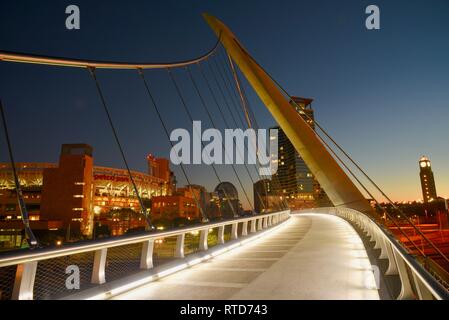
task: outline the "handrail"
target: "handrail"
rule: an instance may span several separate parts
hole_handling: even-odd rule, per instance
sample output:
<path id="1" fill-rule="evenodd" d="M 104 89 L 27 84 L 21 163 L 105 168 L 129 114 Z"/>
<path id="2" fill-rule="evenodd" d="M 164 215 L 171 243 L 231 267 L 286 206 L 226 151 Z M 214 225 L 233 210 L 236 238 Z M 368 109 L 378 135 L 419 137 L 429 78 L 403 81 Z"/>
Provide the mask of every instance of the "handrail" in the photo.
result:
<path id="1" fill-rule="evenodd" d="M 434 277 L 410 254 L 407 251 L 397 239 L 381 225 L 371 217 L 353 209 L 338 207 L 333 207 L 329 208 L 318 208 L 302 211 L 336 215 L 356 224 L 362 229 L 367 232 L 368 236 L 376 242 L 375 248 L 381 249 L 381 257 L 389 259 L 389 265 L 387 274 L 399 274 L 401 282 L 401 292 L 398 299 L 409 299 L 413 298 L 426 299 L 434 298 L 440 300 L 449 300 L 449 291 Z M 411 271 L 413 279 L 410 279 L 407 268 Z"/>
<path id="2" fill-rule="evenodd" d="M 206 59 L 214 53 L 220 44 L 220 39 L 218 39 L 213 48 L 206 53 L 196 58 L 188 60 L 173 62 L 150 63 L 140 62 L 120 62 L 108 61 L 88 60 L 59 57 L 36 55 L 31 54 L 5 51 L 0 51 L 0 61 L 20 63 L 36 64 L 65 67 L 86 68 L 109 69 L 121 70 L 130 69 L 156 69 L 180 67 L 198 63 Z"/>
<path id="3" fill-rule="evenodd" d="M 171 237 L 195 231 L 199 231 L 212 228 L 253 220 L 254 218 L 259 219 L 277 214 L 275 213 L 269 213 L 267 214 L 259 215 L 226 220 L 218 222 L 204 223 L 204 224 L 164 231 L 160 231 L 148 233 L 148 232 L 136 235 L 127 235 L 111 238 L 99 239 L 91 241 L 85 241 L 78 243 L 68 244 L 63 247 L 54 248 L 39 248 L 30 250 L 25 252 L 21 250 L 7 252 L 0 254 L 0 267 L 3 267 L 27 262 L 45 260 L 57 257 L 76 254 L 86 252 L 97 250 L 101 248 L 109 248 L 142 242 L 152 240 Z"/>
<path id="4" fill-rule="evenodd" d="M 13 266 L 17 266 L 13 287 L 12 299 L 33 299 L 34 286 L 38 263 L 42 261 L 89 252 L 94 252 L 91 283 L 101 284 L 106 282 L 105 272 L 108 249 L 123 246 L 139 243 L 143 244 L 142 250 L 139 257 L 141 269 L 153 269 L 153 248 L 156 240 L 171 237 L 176 237 L 176 248 L 174 252 L 174 258 L 184 258 L 185 235 L 191 232 L 199 232 L 199 251 L 208 251 L 207 237 L 211 228 L 218 228 L 219 239 L 217 238 L 218 244 L 225 244 L 224 231 L 226 226 L 232 225 L 231 240 L 246 236 L 250 233 L 256 233 L 282 222 L 287 219 L 290 214 L 290 210 L 276 212 L 209 223 L 166 231 L 148 232 L 111 238 L 75 243 L 56 248 L 39 248 L 25 251 L 19 250 L 0 254 L 0 268 Z M 242 223 L 241 234 L 237 231 L 240 223 Z M 247 229 L 251 221 L 250 230 Z"/>

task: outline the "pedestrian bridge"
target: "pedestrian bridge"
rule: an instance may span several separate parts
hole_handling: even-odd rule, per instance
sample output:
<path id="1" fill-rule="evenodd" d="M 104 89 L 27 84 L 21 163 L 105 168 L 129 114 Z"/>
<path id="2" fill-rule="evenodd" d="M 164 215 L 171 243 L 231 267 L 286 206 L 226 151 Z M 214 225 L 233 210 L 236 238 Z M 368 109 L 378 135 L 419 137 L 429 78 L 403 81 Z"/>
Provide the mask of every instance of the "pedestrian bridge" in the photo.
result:
<path id="1" fill-rule="evenodd" d="M 374 275 L 362 241 L 350 224 L 338 217 L 320 214 L 309 214 L 293 215 L 288 221 L 266 235 L 242 247 L 209 260 L 201 264 L 147 285 L 114 297 L 114 299 L 243 299 L 247 300 L 258 299 L 379 299 Z"/>
<path id="2" fill-rule="evenodd" d="M 237 299 L 448 299 L 448 292 L 402 246 L 371 218 L 357 211 L 346 208 L 320 208 L 291 214 L 289 210 L 167 231 L 161 231 L 68 245 L 61 248 L 49 248 L 9 254 L 0 258 L 0 265 L 2 298 L 23 299 Z M 74 275 L 79 276 L 79 289 L 74 287 Z M 174 250 L 162 250 L 164 245 L 172 243 Z M 390 289 L 396 280 L 398 289 L 396 293 Z M 211 242 L 211 235 L 216 235 L 216 243 Z M 13 288 L 8 294 L 7 288 Z"/>

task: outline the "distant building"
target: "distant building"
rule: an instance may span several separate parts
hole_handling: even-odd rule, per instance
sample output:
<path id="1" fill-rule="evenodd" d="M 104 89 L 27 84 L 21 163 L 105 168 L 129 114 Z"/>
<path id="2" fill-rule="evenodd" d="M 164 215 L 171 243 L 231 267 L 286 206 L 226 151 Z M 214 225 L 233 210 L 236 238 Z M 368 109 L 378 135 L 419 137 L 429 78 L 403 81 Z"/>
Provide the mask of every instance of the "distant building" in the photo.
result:
<path id="1" fill-rule="evenodd" d="M 419 161 L 420 171 L 420 178 L 424 204 L 437 199 L 437 195 L 434 177 L 433 172 L 431 168 L 431 162 L 427 157 L 423 156 Z"/>
<path id="2" fill-rule="evenodd" d="M 44 169 L 43 174 L 43 181 L 40 220 L 60 220 L 65 227 L 71 226 L 74 230 L 79 230 L 83 235 L 88 236 L 92 234 L 93 228 L 93 213 L 92 198 L 93 194 L 92 190 L 93 186 L 93 166 L 92 147 L 85 144 L 63 144 L 61 150 L 58 167 L 52 168 Z"/>
<path id="3" fill-rule="evenodd" d="M 218 184 L 214 190 L 218 198 L 218 203 L 219 209 L 223 218 L 231 218 L 236 217 L 240 215 L 242 211 L 242 207 L 238 196 L 238 192 L 236 188 L 232 183 L 228 182 L 222 182 Z"/>
<path id="4" fill-rule="evenodd" d="M 191 194 L 184 193 L 177 193 L 173 195 L 159 196 L 153 197 L 152 202 L 152 211 L 151 215 L 154 221 L 159 220 L 169 220 L 171 221 L 177 218 L 184 218 L 188 220 L 196 220 L 200 219 L 200 211 L 194 199 Z"/>
<path id="5" fill-rule="evenodd" d="M 262 213 L 280 210 L 282 207 L 282 201 L 277 190 L 274 187 L 272 181 L 268 179 L 263 179 L 254 183 L 253 187 L 254 199 L 254 206 L 256 213 Z"/>
<path id="6" fill-rule="evenodd" d="M 95 166 L 92 147 L 85 144 L 66 144 L 62 145 L 59 163 L 16 163 L 19 178 L 33 230 L 68 230 L 73 234 L 79 234 L 89 237 L 93 232 L 93 226 L 95 222 L 107 225 L 114 235 L 121 234 L 132 228 L 146 226 L 146 220 L 140 213 L 141 207 L 133 187 L 127 170 Z M 23 227 L 19 210 L 12 171 L 10 163 L 0 163 L 0 247 L 17 247 L 21 240 Z M 139 193 L 148 211 L 151 207 L 151 201 L 153 197 L 171 194 L 176 180 L 168 165 L 168 159 L 147 158 L 149 174 L 135 171 L 131 172 Z M 124 225 L 120 216 L 131 217 Z M 136 215 L 129 214 L 129 210 L 136 211 Z M 126 227 L 115 228 L 122 225 Z"/>
<path id="7" fill-rule="evenodd" d="M 330 206 L 331 203 L 324 191 L 319 184 L 302 158 L 296 150 L 282 129 L 277 126 L 278 132 L 278 168 L 275 178 L 279 180 L 279 194 L 283 196 L 291 209 L 298 209 L 311 207 Z M 299 97 L 292 97 L 291 104 L 302 118 L 310 125 L 312 129 L 315 129 L 314 115 L 314 111 L 311 106 L 313 100 Z"/>

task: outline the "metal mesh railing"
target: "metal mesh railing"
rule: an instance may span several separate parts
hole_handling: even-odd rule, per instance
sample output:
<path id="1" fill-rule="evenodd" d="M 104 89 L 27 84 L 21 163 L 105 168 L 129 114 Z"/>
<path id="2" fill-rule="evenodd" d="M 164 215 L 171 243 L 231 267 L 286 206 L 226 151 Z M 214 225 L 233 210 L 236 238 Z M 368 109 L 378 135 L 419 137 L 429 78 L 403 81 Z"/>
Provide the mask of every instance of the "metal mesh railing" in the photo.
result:
<path id="1" fill-rule="evenodd" d="M 74 293 L 72 289 L 67 288 L 66 281 L 70 275 L 66 273 L 67 267 L 72 266 L 76 266 L 79 268 L 80 276 L 80 290 L 86 289 L 92 286 L 91 279 L 94 256 L 94 252 L 86 252 L 40 261 L 38 262 L 35 280 L 33 295 L 34 299 L 54 299 L 62 296 L 66 296 Z"/>
<path id="2" fill-rule="evenodd" d="M 217 245 L 218 243 L 218 229 L 219 229 L 218 227 L 210 230 L 208 234 L 208 238 L 207 243 L 208 243 L 208 247 L 211 248 Z"/>
<path id="3" fill-rule="evenodd" d="M 153 250 L 153 266 L 159 266 L 163 264 L 173 260 L 176 248 L 177 235 L 171 237 L 163 238 L 155 240 Z"/>
<path id="4" fill-rule="evenodd" d="M 184 250 L 184 254 L 187 255 L 195 253 L 199 251 L 199 247 L 200 233 L 199 231 L 194 231 L 196 232 L 187 233 L 185 236 Z"/>
<path id="5" fill-rule="evenodd" d="M 124 274 L 128 275 L 136 272 L 140 271 L 140 260 L 142 249 L 143 243 L 136 243 L 132 244 L 109 248 L 108 250 L 105 269 L 105 276 L 107 282 L 123 277 Z"/>
<path id="6" fill-rule="evenodd" d="M 152 234 L 131 236 L 118 239 L 109 239 L 83 244 L 74 244 L 70 246 L 43 250 L 37 249 L 32 252 L 23 252 L 12 253 L 0 259 L 0 300 L 12 299 L 15 281 L 19 281 L 17 286 L 19 299 L 55 299 L 67 297 L 98 285 L 104 281 L 110 282 L 141 271 L 140 267 L 144 243 L 148 241 L 154 244 L 152 255 L 154 268 L 163 264 L 178 259 L 183 253 L 177 251 L 178 240 L 184 239 L 184 255 L 187 256 L 208 248 L 199 245 L 202 232 L 207 231 L 207 247 L 213 247 L 219 244 L 218 234 L 219 228 L 224 228 L 224 242 L 231 240 L 232 225 L 238 222 L 238 236 L 242 234 L 243 221 L 249 222 L 260 217 L 251 217 L 235 221 L 225 221 L 203 226 Z M 278 223 L 286 219 L 290 211 L 269 214 L 279 217 Z M 20 264 L 21 277 L 16 278 L 17 268 Z M 99 259 L 97 264 L 94 269 L 95 258 Z M 37 265 L 29 263 L 34 260 Z M 105 261 L 104 265 L 100 261 Z M 96 283 L 92 283 L 93 278 Z"/>
<path id="7" fill-rule="evenodd" d="M 224 241 L 226 242 L 232 239 L 231 238 L 232 225 L 226 225 L 224 229 Z"/>
<path id="8" fill-rule="evenodd" d="M 8 266 L 6 267 L 0 268 L 0 300 L 9 300 L 12 298 L 12 294 L 17 266 Z"/>

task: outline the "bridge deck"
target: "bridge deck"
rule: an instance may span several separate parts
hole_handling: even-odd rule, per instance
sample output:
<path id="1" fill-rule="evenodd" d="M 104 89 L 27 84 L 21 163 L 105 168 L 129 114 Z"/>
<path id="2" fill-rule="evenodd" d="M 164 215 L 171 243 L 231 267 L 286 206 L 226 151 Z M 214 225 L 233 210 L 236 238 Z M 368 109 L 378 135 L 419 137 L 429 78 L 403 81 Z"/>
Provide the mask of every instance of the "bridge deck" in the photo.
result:
<path id="1" fill-rule="evenodd" d="M 198 265 L 115 297 L 115 299 L 316 299 L 379 299 L 379 294 L 375 287 L 375 280 L 367 254 L 359 237 L 355 231 L 346 221 L 334 216 L 315 214 L 302 214 L 294 216 L 286 223 L 271 233 L 242 247 L 229 252 Z"/>

